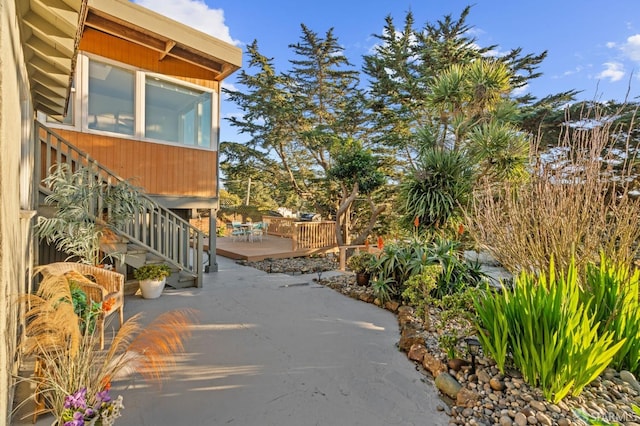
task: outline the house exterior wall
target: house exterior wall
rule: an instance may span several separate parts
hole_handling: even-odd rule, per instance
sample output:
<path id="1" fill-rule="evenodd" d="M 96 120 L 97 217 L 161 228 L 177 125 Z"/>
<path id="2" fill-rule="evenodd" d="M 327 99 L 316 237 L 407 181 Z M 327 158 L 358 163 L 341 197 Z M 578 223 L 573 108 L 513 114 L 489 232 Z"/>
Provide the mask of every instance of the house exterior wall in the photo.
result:
<path id="1" fill-rule="evenodd" d="M 17 372 L 18 364 L 16 346 L 19 321 L 19 312 L 15 297 L 26 290 L 28 270 L 29 232 L 31 217 L 30 179 L 32 164 L 29 159 L 24 159 L 23 155 L 29 152 L 31 126 L 33 115 L 29 92 L 29 86 L 20 39 L 15 0 L 3 0 L 0 4 L 0 342 L 0 424 L 10 424 L 13 393 L 13 375 Z"/>
<path id="2" fill-rule="evenodd" d="M 217 194 L 217 166 L 218 162 L 217 141 L 219 122 L 213 121 L 213 132 L 216 136 L 211 150 L 142 141 L 129 138 L 85 132 L 79 132 L 70 128 L 56 127 L 56 132 L 121 177 L 131 179 L 132 183 L 167 206 L 173 208 L 213 208 Z M 158 52 L 125 40 L 88 28 L 83 33 L 79 48 L 83 52 L 112 60 L 147 71 L 160 74 L 213 90 L 219 95 L 220 84 L 214 78 L 214 72 L 169 56 L 161 60 Z M 213 102 L 212 108 L 219 108 L 218 102 Z"/>
<path id="3" fill-rule="evenodd" d="M 211 198 L 216 197 L 216 176 L 217 152 L 198 149 L 193 149 L 128 139 L 56 129 L 61 136 L 121 177 L 131 180 L 132 184 L 141 188 L 149 195 L 169 197 L 190 197 Z"/>

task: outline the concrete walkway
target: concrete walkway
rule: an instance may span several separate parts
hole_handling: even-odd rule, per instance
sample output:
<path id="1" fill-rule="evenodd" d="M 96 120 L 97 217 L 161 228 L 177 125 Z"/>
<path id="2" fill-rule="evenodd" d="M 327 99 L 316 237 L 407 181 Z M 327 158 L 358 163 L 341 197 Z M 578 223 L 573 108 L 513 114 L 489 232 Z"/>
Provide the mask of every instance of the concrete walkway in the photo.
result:
<path id="1" fill-rule="evenodd" d="M 447 425 L 449 417 L 435 408 L 444 404 L 437 395 L 435 388 L 395 346 L 399 339 L 397 321 L 393 314 L 368 304 L 354 300 L 311 281 L 316 275 L 294 276 L 267 273 L 218 257 L 220 272 L 205 274 L 204 288 L 198 289 L 167 290 L 158 300 L 144 300 L 137 296 L 128 296 L 125 305 L 126 318 L 141 310 L 149 321 L 167 309 L 194 308 L 200 311 L 200 321 L 187 345 L 185 354 L 160 388 L 135 378 L 124 389 L 115 383 L 111 395 L 123 395 L 125 408 L 117 426 L 163 426 L 186 424 L 192 426 L 226 425 L 255 426 Z M 52 418 L 44 416 L 38 424 L 49 425 Z"/>

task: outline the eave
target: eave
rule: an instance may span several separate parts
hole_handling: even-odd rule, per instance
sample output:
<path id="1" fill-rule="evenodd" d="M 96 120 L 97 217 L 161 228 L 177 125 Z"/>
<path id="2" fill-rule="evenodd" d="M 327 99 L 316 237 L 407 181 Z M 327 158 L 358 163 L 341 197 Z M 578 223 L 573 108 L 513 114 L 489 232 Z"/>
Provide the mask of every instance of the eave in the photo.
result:
<path id="1" fill-rule="evenodd" d="M 220 81 L 241 67 L 242 55 L 241 49 L 218 39 L 126 0 L 89 0 L 85 26 L 122 39 L 144 46 L 157 52 L 160 61 L 168 57 L 172 57 L 206 69 L 212 72 L 215 80 Z"/>
<path id="2" fill-rule="evenodd" d="M 62 117 L 66 111 L 77 54 L 77 49 L 82 31 L 82 25 L 87 6 L 87 0 L 30 0 L 17 2 L 23 51 L 28 73 L 34 109 L 44 111 L 53 116 Z"/>

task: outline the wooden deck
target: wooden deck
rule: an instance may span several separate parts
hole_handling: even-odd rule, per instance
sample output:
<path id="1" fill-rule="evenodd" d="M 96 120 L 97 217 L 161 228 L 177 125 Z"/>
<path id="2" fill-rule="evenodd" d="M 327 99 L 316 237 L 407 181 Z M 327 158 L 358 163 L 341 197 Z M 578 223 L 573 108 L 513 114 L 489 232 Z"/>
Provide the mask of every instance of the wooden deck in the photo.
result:
<path id="1" fill-rule="evenodd" d="M 304 257 L 315 254 L 320 254 L 339 251 L 337 247 L 321 249 L 300 249 L 293 251 L 292 246 L 293 243 L 291 238 L 282 237 L 274 235 L 266 235 L 261 242 L 233 241 L 231 237 L 217 237 L 216 242 L 216 254 L 225 257 L 237 260 L 258 261 L 270 258 L 275 259 L 295 257 Z M 205 245 L 208 245 L 208 241 L 205 241 Z"/>

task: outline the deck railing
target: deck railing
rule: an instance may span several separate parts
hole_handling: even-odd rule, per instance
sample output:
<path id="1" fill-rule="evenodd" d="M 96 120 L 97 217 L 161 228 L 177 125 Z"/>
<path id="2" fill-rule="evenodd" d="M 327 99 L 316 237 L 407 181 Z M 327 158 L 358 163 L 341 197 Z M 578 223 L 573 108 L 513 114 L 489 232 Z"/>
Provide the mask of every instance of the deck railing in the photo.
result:
<path id="1" fill-rule="evenodd" d="M 337 246 L 334 221 L 322 221 L 318 222 L 294 222 L 294 232 L 292 238 L 293 243 L 292 247 L 294 251 L 308 249 L 319 249 Z"/>
<path id="2" fill-rule="evenodd" d="M 197 287 L 202 286 L 204 234 L 169 210 L 160 206 L 145 194 L 139 195 L 148 201 L 141 209 L 133 214 L 130 223 L 118 230 L 117 233 L 178 268 L 191 274 L 195 278 Z M 36 164 L 35 169 L 35 194 L 49 192 L 42 182 L 55 165 L 67 164 L 71 171 L 83 167 L 90 171 L 94 178 L 108 185 L 124 180 L 44 125 L 36 120 L 35 125 L 36 144 L 35 149 Z M 98 218 L 104 204 L 101 198 L 93 203 L 94 217 Z"/>
<path id="3" fill-rule="evenodd" d="M 263 216 L 262 219 L 267 225 L 267 234 L 277 236 L 288 238 L 292 238 L 294 231 L 294 224 L 296 220 L 293 218 L 289 218 L 270 216 Z"/>
<path id="4" fill-rule="evenodd" d="M 335 231 L 335 221 L 305 222 L 296 221 L 294 218 L 287 218 L 268 216 L 263 216 L 262 220 L 268 224 L 267 233 L 270 235 L 278 236 L 292 239 L 292 251 L 329 248 L 338 246 Z"/>

